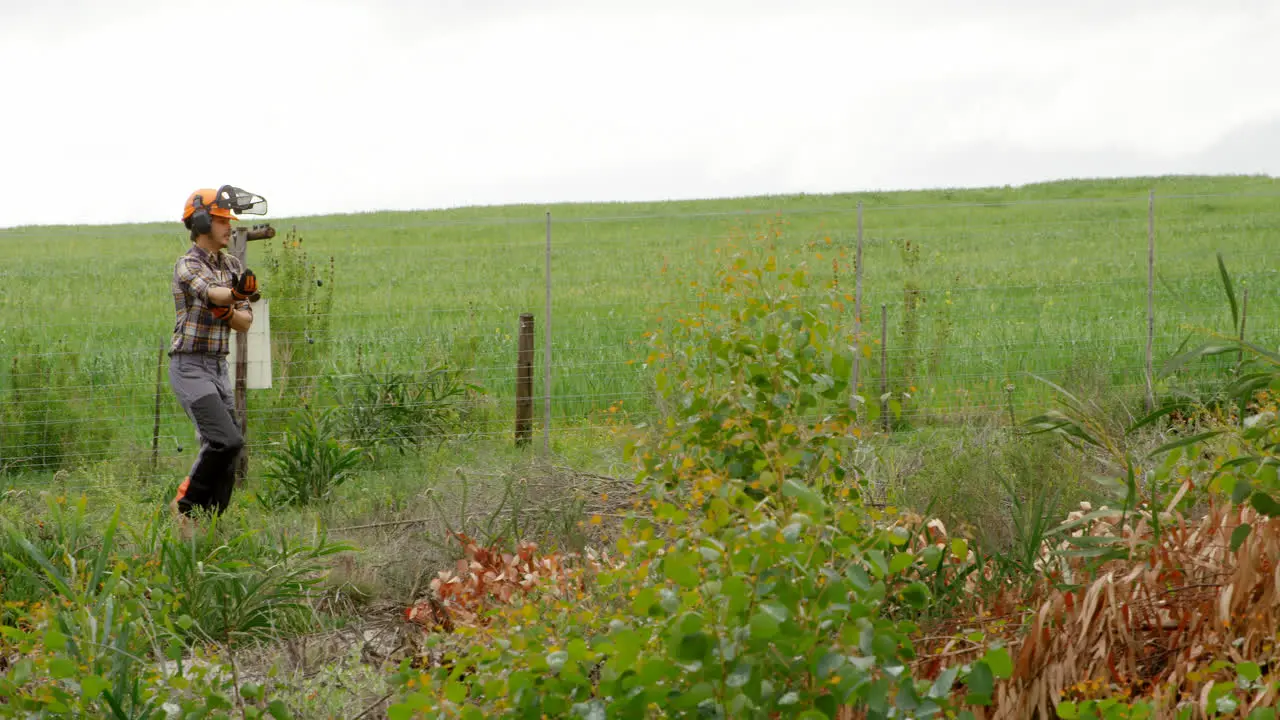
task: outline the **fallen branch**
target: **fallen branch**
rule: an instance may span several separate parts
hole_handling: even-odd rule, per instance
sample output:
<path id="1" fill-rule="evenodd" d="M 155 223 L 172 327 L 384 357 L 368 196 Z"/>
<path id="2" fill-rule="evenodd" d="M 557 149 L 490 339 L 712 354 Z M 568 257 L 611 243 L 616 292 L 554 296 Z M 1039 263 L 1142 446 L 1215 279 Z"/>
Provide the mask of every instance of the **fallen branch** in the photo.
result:
<path id="1" fill-rule="evenodd" d="M 353 718 L 353 720 L 361 720 L 367 716 L 373 711 L 391 698 L 395 691 L 386 694 L 379 699 L 372 705 L 367 708 L 358 715 Z"/>

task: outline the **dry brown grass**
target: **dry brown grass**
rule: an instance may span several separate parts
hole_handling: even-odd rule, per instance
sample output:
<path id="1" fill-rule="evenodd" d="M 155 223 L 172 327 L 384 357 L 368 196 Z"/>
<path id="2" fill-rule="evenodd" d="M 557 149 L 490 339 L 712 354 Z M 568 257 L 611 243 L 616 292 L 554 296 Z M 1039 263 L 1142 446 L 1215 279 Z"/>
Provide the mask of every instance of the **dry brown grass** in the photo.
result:
<path id="1" fill-rule="evenodd" d="M 1083 560 L 1045 556 L 1046 578 L 1021 597 L 1005 594 L 986 600 L 987 609 L 975 617 L 955 618 L 952 627 L 985 630 L 988 642 L 1002 636 L 1016 662 L 1011 678 L 997 682 L 991 707 L 970 707 L 977 717 L 995 720 L 1057 717 L 1054 709 L 1059 702 L 1118 696 L 1153 701 L 1162 718 L 1176 705 L 1194 701 L 1206 715 L 1209 692 L 1216 681 L 1235 679 L 1232 667 L 1211 668 L 1215 661 L 1256 663 L 1264 668 L 1276 658 L 1276 629 L 1280 620 L 1280 519 L 1266 518 L 1247 506 L 1214 505 L 1195 521 L 1171 510 L 1162 513 L 1159 537 L 1147 518 L 1122 524 L 1120 511 L 1094 519 L 1076 532 L 1097 537 L 1116 537 L 1129 548 L 1129 557 L 1089 569 Z M 959 633 L 935 635 L 919 643 L 918 677 L 932 677 L 947 667 L 980 659 L 986 646 L 967 642 Z M 1240 704 L 1240 716 L 1277 703 L 1276 689 L 1263 685 Z M 1253 528 L 1236 551 L 1231 550 L 1232 533 L 1245 522 Z"/>

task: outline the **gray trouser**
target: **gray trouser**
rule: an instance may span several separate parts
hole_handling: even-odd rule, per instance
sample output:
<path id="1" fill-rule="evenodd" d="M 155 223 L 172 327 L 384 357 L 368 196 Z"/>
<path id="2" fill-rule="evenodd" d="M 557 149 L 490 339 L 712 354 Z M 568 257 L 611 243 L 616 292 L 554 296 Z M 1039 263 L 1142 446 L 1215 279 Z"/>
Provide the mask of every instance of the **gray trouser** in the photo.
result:
<path id="1" fill-rule="evenodd" d="M 226 357 L 213 355 L 177 353 L 171 356 L 169 372 L 170 385 L 182 406 L 195 425 L 200 441 L 200 449 L 189 476 L 179 488 L 176 499 L 180 511 L 188 515 L 196 506 L 220 514 L 229 505 L 234 483 L 235 464 L 245 442 L 235 419 L 234 399 L 229 385 Z"/>

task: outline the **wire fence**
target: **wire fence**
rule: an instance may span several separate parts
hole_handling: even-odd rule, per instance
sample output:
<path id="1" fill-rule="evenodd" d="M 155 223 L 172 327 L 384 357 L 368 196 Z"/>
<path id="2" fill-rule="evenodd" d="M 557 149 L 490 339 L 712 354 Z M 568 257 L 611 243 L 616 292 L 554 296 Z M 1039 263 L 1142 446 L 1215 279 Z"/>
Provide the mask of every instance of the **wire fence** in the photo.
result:
<path id="1" fill-rule="evenodd" d="M 886 387 L 899 401 L 898 427 L 965 421 L 979 416 L 1020 418 L 1052 402 L 1052 391 L 1034 377 L 1092 391 L 1099 400 L 1129 406 L 1147 394 L 1148 344 L 1154 368 L 1205 331 L 1238 335 L 1215 256 L 1221 251 L 1244 307 L 1248 340 L 1276 347 L 1277 276 L 1272 242 L 1280 233 L 1280 193 L 1229 193 L 896 205 L 797 201 L 766 210 L 585 216 L 529 210 L 519 217 L 433 220 L 413 215 L 302 219 L 270 240 L 249 243 L 247 263 L 261 276 L 269 308 L 271 386 L 247 391 L 248 450 L 255 464 L 282 441 L 303 404 L 372 403 L 394 378 L 407 378 L 416 394 L 393 399 L 402 416 L 395 430 L 404 441 L 514 440 L 520 313 L 534 315 L 532 401 L 538 433 L 552 449 L 579 442 L 602 442 L 616 417 L 649 418 L 657 411 L 644 334 L 698 310 L 701 297 L 735 248 L 768 246 L 791 262 L 804 262 L 818 286 L 834 283 L 845 292 L 852 321 L 855 277 L 862 283 L 860 388 L 871 405 Z M 139 478 L 173 482 L 194 456 L 194 430 L 168 388 L 166 347 L 174 318 L 169 286 L 173 262 L 189 246 L 185 234 L 158 225 L 132 228 L 27 228 L 0 232 L 0 317 L 0 469 L 11 484 L 47 482 L 48 472 L 123 462 L 138 466 Z M 437 397 L 447 376 L 465 383 L 453 396 Z M 354 413 L 342 427 L 351 441 L 362 431 Z M 1228 357 L 1207 370 L 1221 373 L 1232 361 Z"/>

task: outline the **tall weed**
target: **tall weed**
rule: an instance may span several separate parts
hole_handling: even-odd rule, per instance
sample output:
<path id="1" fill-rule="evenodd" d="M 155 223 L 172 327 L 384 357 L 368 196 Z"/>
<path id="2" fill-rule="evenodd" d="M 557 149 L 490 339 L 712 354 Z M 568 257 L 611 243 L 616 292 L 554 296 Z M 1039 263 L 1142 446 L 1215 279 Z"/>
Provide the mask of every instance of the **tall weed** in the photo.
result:
<path id="1" fill-rule="evenodd" d="M 333 339 L 330 329 L 332 316 L 336 275 L 335 261 L 331 256 L 328 269 L 318 268 L 309 258 L 302 237 L 295 228 L 290 230 L 281 241 L 264 241 L 263 274 L 272 309 L 272 359 L 278 400 L 289 402 L 312 398 L 333 347 Z"/>
<path id="2" fill-rule="evenodd" d="M 436 366 L 419 373 L 366 370 L 351 380 L 337 384 L 338 420 L 343 436 L 369 453 L 371 460 L 378 450 L 387 450 L 403 455 L 429 441 L 443 442 L 448 436 L 462 427 L 464 412 L 463 406 L 468 391 L 478 389 L 462 380 L 461 374 L 442 366 Z"/>

